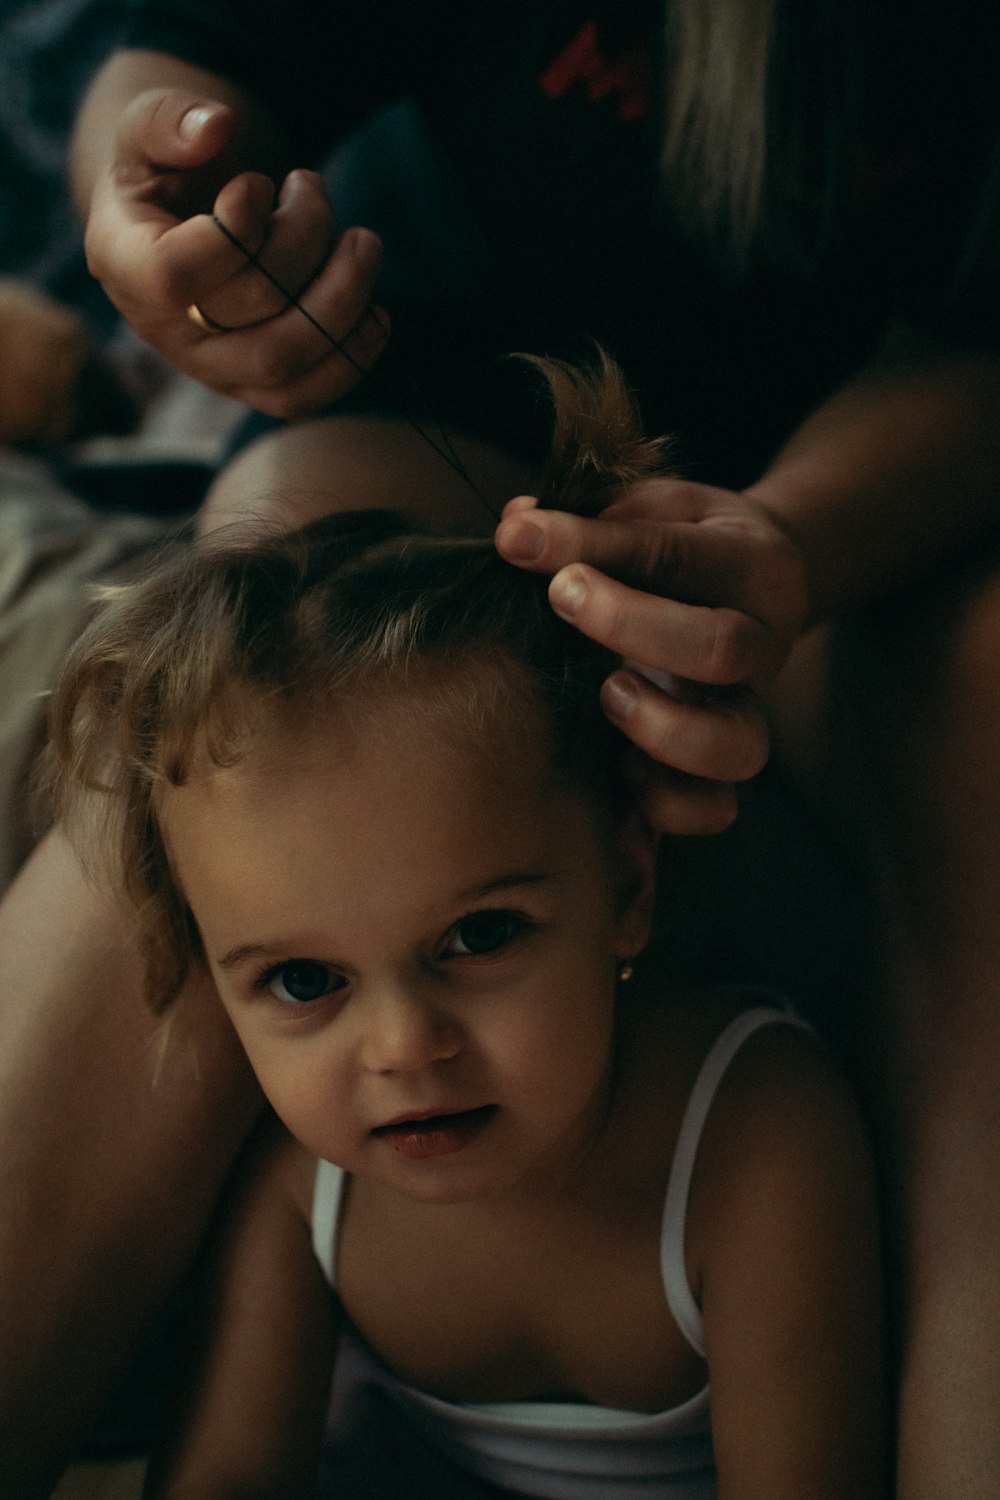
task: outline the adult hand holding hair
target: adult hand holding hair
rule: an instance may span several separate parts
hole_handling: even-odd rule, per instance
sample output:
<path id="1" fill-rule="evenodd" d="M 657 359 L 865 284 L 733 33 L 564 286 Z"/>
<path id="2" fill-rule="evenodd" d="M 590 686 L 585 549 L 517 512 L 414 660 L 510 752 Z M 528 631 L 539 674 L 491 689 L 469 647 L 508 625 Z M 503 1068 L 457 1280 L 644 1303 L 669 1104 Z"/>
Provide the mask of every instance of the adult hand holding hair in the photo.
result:
<path id="1" fill-rule="evenodd" d="M 966 351 L 896 326 L 873 361 L 830 397 L 793 433 L 756 484 L 739 494 L 670 478 L 651 478 L 629 487 L 595 521 L 543 509 L 524 496 L 509 503 L 497 535 L 497 547 L 510 562 L 553 575 L 552 606 L 627 660 L 709 688 L 680 703 L 629 669 L 612 676 L 604 708 L 649 758 L 640 763 L 649 817 L 671 833 L 718 831 L 736 816 L 735 784 L 759 772 L 767 757 L 767 729 L 756 693 L 774 681 L 803 629 L 907 586 L 990 535 L 995 522 L 997 443 L 993 417 L 1000 379 L 1000 362 L 989 352 Z"/>
<path id="2" fill-rule="evenodd" d="M 290 170 L 284 132 L 252 96 L 210 72 L 159 52 L 128 51 L 114 55 L 93 83 L 76 128 L 71 165 L 77 203 L 85 222 L 89 268 L 133 328 L 178 368 L 203 383 L 273 416 L 296 417 L 320 409 L 346 394 L 377 357 L 386 339 L 386 320 L 368 312 L 381 260 L 381 244 L 372 232 L 354 227 L 341 233 L 321 180 L 314 171 Z M 241 244 L 257 254 L 280 286 L 301 297 L 310 312 L 349 351 L 346 359 L 300 315 L 213 220 L 213 212 Z"/>
<path id="3" fill-rule="evenodd" d="M 554 574 L 549 594 L 555 612 L 622 656 L 625 665 L 606 681 L 602 699 L 606 713 L 643 753 L 634 763 L 648 816 L 661 830 L 675 834 L 720 832 L 737 816 L 736 785 L 760 772 L 768 756 L 768 730 L 756 691 L 777 674 L 806 616 L 805 571 L 796 547 L 762 506 L 724 490 L 672 478 L 648 478 L 627 490 L 596 519 L 538 508 L 535 500 L 521 496 L 507 505 L 495 540 L 503 557 L 521 566 Z"/>

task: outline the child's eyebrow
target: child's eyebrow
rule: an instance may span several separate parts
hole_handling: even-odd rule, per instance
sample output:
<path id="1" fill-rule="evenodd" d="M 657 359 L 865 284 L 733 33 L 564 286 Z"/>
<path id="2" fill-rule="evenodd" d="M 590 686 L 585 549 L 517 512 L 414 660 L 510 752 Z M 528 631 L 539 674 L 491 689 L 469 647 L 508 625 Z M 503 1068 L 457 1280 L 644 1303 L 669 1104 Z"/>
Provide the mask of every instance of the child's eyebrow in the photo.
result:
<path id="1" fill-rule="evenodd" d="M 455 901 L 459 903 L 478 899 L 507 890 L 528 886 L 536 886 L 553 878 L 549 872 L 531 871 L 519 871 L 497 877 L 477 886 L 469 888 L 457 894 Z M 273 957 L 286 952 L 288 945 L 277 943 L 250 943 L 231 949 L 217 960 L 219 968 L 227 970 L 236 967 L 252 958 Z"/>
<path id="2" fill-rule="evenodd" d="M 286 951 L 282 945 L 259 943 L 252 943 L 236 947 L 220 957 L 217 962 L 220 968 L 225 969 L 236 967 L 250 959 L 277 955 L 277 953 Z"/>
<path id="3" fill-rule="evenodd" d="M 553 878 L 549 871 L 524 871 L 503 875 L 482 884 L 459 893 L 456 899 L 460 901 L 476 899 L 502 891 L 523 886 L 538 885 Z"/>

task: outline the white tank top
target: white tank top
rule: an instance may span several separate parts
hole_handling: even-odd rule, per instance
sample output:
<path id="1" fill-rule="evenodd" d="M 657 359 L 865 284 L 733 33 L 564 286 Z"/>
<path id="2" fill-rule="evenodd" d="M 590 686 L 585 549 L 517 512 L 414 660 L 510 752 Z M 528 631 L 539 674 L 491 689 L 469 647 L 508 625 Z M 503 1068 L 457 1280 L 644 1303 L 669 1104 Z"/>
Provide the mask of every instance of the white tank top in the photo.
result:
<path id="1" fill-rule="evenodd" d="M 541 1500 L 636 1500 L 643 1496 L 664 1500 L 715 1500 L 717 1489 L 710 1429 L 708 1385 L 684 1403 L 661 1413 L 645 1414 L 582 1403 L 540 1402 L 458 1403 L 441 1400 L 400 1382 L 359 1342 L 352 1356 L 360 1361 L 364 1379 L 381 1388 L 436 1447 L 476 1476 Z M 667 1303 L 681 1332 L 698 1355 L 705 1355 L 701 1314 L 688 1282 L 684 1253 L 687 1206 L 697 1151 L 712 1102 L 730 1064 L 747 1039 L 764 1026 L 779 1023 L 807 1029 L 795 1013 L 769 1004 L 742 1012 L 719 1035 L 700 1068 L 681 1122 L 666 1192 L 660 1239 L 661 1278 Z M 335 1286 L 337 1230 L 346 1174 L 329 1162 L 317 1163 L 312 1222 L 314 1251 L 331 1286 Z"/>

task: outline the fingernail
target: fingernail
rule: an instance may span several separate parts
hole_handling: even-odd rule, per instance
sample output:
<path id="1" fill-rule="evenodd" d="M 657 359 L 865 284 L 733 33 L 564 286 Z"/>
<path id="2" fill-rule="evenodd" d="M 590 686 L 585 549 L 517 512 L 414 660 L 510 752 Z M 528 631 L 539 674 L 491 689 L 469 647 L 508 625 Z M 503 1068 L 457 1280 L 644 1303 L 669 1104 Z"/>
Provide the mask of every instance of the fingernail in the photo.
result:
<path id="1" fill-rule="evenodd" d="M 579 572 L 571 569 L 564 569 L 553 578 L 549 590 L 550 601 L 557 614 L 565 618 L 573 618 L 579 611 L 587 597 L 587 584 Z"/>
<path id="2" fill-rule="evenodd" d="M 313 169 L 298 167 L 291 170 L 286 176 L 282 185 L 283 189 L 287 187 L 290 191 L 300 186 L 318 186 L 321 190 L 325 191 L 321 175 Z"/>
<path id="3" fill-rule="evenodd" d="M 627 659 L 623 665 L 643 677 L 670 697 L 679 699 L 683 697 L 684 689 L 680 679 L 673 674 Z"/>
<path id="4" fill-rule="evenodd" d="M 509 559 L 521 561 L 534 561 L 540 557 L 545 545 L 545 534 L 539 527 L 530 522 L 518 521 L 504 524 L 502 539 L 498 538 L 498 544 L 503 555 Z"/>
<path id="5" fill-rule="evenodd" d="M 638 685 L 634 677 L 630 673 L 618 672 L 608 678 L 602 686 L 600 695 L 603 708 L 609 717 L 617 721 L 625 720 L 630 716 L 636 705 Z"/>
<path id="6" fill-rule="evenodd" d="M 252 210 L 257 213 L 269 214 L 274 206 L 275 196 L 275 185 L 270 179 L 261 174 L 249 174 L 247 181 L 247 186 Z"/>
<path id="7" fill-rule="evenodd" d="M 513 497 L 504 504 L 501 514 L 504 519 L 537 509 L 539 503 L 537 497 L 523 494 Z"/>
<path id="8" fill-rule="evenodd" d="M 201 105 L 189 109 L 181 118 L 178 129 L 181 136 L 185 138 L 194 137 L 202 128 L 218 111 L 218 105 Z"/>
<path id="9" fill-rule="evenodd" d="M 377 235 L 365 229 L 353 229 L 351 233 L 350 249 L 359 267 L 366 273 L 377 269 L 380 264 L 382 252 L 381 242 Z"/>

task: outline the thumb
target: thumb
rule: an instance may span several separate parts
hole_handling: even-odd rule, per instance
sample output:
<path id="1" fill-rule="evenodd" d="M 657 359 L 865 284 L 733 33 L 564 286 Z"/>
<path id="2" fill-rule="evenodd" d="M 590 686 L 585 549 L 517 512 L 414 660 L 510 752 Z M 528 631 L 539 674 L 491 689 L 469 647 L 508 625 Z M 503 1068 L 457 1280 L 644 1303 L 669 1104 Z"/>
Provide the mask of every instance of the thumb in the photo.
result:
<path id="1" fill-rule="evenodd" d="M 200 166 L 217 156 L 229 142 L 233 127 L 232 110 L 225 104 L 180 88 L 149 90 L 134 99 L 123 114 L 118 133 L 117 160 L 120 169 L 188 169 Z"/>

